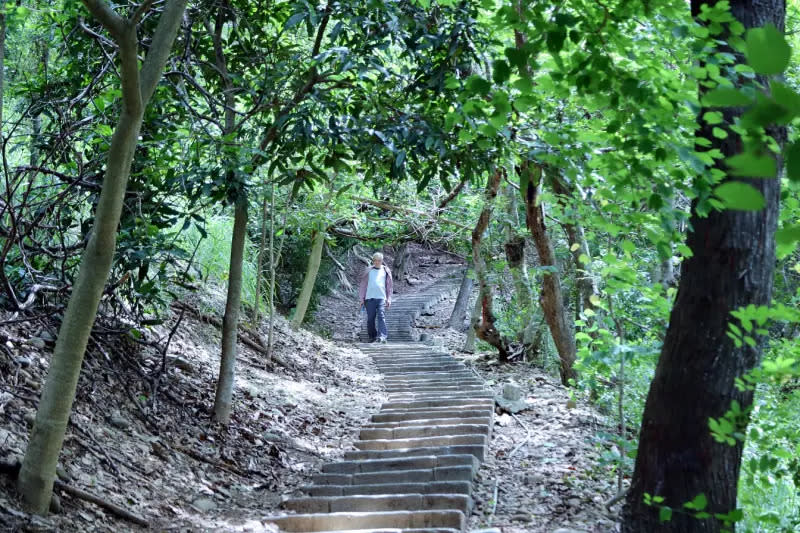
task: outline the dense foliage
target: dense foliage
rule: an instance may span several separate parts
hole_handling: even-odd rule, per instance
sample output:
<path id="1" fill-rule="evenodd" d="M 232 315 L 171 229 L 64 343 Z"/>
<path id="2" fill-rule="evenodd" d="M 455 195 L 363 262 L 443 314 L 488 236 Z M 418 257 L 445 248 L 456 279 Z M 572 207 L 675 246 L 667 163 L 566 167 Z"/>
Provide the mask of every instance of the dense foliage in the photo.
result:
<path id="1" fill-rule="evenodd" d="M 800 527 L 800 422 L 797 417 L 800 399 L 800 149 L 793 124 L 800 115 L 800 68 L 791 53 L 797 47 L 798 4 L 788 2 L 785 32 L 772 26 L 748 29 L 732 13 L 729 2 L 706 2 L 693 14 L 685 1 L 573 0 L 562 3 L 435 0 L 307 2 L 281 1 L 198 0 L 189 2 L 162 79 L 146 111 L 124 199 L 114 259 L 95 325 L 138 338 L 168 317 L 171 302 L 210 285 L 223 286 L 228 282 L 233 217 L 246 224 L 242 305 L 291 315 L 313 270 L 311 308 L 323 292 L 344 285 L 346 261 L 371 246 L 397 250 L 410 241 L 434 244 L 474 260 L 485 310 L 473 319 L 484 350 L 499 349 L 502 360 L 546 367 L 612 419 L 616 430 L 597 433 L 603 472 L 618 477 L 621 494 L 632 476 L 643 410 L 681 282 L 681 264 L 694 254 L 686 239 L 692 219 L 723 211 L 767 212 L 770 202 L 747 179 L 775 180 L 781 191 L 772 305 L 753 304 L 730 314 L 727 341 L 736 348 L 764 349 L 763 360 L 736 380 L 740 391 L 755 391 L 753 408 L 734 403 L 709 420 L 709 434 L 721 444 L 745 444 L 737 509 L 713 509 L 724 528 L 739 520 L 742 531 L 791 531 Z M 92 227 L 122 97 L 118 73 L 120 47 L 79 2 L 28 0 L 6 3 L 3 13 L 2 180 L 0 193 L 0 305 L 19 318 L 63 316 Z M 665 523 L 680 512 L 704 521 L 710 494 L 668 503 L 656 493 L 646 495 Z M 140 37 L 154 33 L 162 6 L 145 1 L 139 28 Z M 305 269 L 320 231 L 324 249 L 319 270 Z M 132 17 L 138 6 L 124 1 L 114 9 Z M 764 245 L 753 235 L 740 236 L 751 249 Z M 719 147 L 735 141 L 737 155 L 727 157 Z M 151 42 L 143 38 L 140 53 L 149 55 Z"/>

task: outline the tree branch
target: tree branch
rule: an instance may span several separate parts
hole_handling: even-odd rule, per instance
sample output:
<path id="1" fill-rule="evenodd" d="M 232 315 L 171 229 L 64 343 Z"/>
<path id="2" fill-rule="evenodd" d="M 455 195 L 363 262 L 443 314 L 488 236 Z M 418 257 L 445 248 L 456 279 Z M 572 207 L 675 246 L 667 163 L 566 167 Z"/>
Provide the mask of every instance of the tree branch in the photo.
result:
<path id="1" fill-rule="evenodd" d="M 81 0 L 87 9 L 112 35 L 118 41 L 125 31 L 126 23 L 124 19 L 119 15 L 103 0 Z"/>

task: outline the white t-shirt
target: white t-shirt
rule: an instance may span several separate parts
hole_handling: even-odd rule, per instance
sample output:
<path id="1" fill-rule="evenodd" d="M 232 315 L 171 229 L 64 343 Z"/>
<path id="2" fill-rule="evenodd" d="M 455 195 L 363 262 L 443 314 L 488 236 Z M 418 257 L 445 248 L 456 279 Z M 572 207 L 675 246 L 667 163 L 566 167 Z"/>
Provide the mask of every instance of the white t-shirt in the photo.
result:
<path id="1" fill-rule="evenodd" d="M 385 286 L 386 276 L 386 272 L 383 267 L 377 268 L 371 267 L 369 273 L 369 277 L 365 299 L 386 299 L 386 290 Z"/>

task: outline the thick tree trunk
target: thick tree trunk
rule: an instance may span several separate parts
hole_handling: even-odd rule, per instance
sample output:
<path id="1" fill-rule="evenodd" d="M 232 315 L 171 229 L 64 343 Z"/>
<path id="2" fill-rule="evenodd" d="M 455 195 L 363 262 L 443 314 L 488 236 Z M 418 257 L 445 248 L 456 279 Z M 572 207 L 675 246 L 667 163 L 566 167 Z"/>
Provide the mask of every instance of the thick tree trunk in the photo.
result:
<path id="1" fill-rule="evenodd" d="M 247 200 L 241 200 L 236 203 L 234 214 L 234 224 L 231 242 L 231 250 L 225 311 L 223 319 L 220 367 L 213 410 L 215 421 L 224 424 L 229 423 L 232 408 L 235 368 L 237 353 L 238 328 L 241 305 L 241 296 L 243 273 L 244 252 L 247 233 Z"/>
<path id="2" fill-rule="evenodd" d="M 320 265 L 325 239 L 325 232 L 321 230 L 315 230 L 312 239 L 312 243 L 306 275 L 305 275 L 301 292 L 299 296 L 292 321 L 292 327 L 296 329 L 299 328 L 303 321 L 310 302 Z"/>
<path id="3" fill-rule="evenodd" d="M 566 385 L 577 376 L 573 366 L 576 358 L 576 348 L 572 329 L 569 325 L 567 310 L 562 297 L 560 278 L 553 248 L 544 223 L 544 212 L 539 200 L 539 193 L 543 169 L 539 166 L 525 160 L 520 168 L 521 179 L 523 183 L 522 192 L 526 208 L 526 222 L 538 252 L 540 266 L 550 267 L 553 271 L 543 273 L 540 302 L 560 359 L 560 374 L 562 383 Z"/>
<path id="4" fill-rule="evenodd" d="M 473 280 L 470 274 L 469 268 L 465 268 L 454 307 L 448 322 L 448 326 L 452 329 L 460 332 L 463 328 L 464 320 L 466 316 L 469 300 L 473 286 Z"/>
<path id="5" fill-rule="evenodd" d="M 408 249 L 408 243 L 404 242 L 398 248 L 393 261 L 392 273 L 394 281 L 399 282 L 404 280 L 407 274 L 408 264 L 410 260 L 410 252 Z"/>
<path id="6" fill-rule="evenodd" d="M 476 329 L 476 335 L 481 339 L 487 342 L 498 350 L 498 357 L 501 362 L 507 362 L 509 358 L 509 349 L 508 342 L 495 327 L 496 318 L 493 313 L 493 298 L 491 288 L 488 282 L 488 274 L 486 270 L 486 265 L 481 252 L 481 245 L 483 234 L 488 227 L 492 212 L 494 203 L 502 176 L 502 170 L 498 169 L 488 178 L 484 196 L 484 205 L 477 222 L 472 232 L 472 257 L 479 288 L 479 298 L 481 309 L 481 320 Z"/>
<path id="7" fill-rule="evenodd" d="M 752 405 L 752 392 L 737 391 L 733 381 L 758 364 L 761 353 L 760 347 L 736 346 L 726 334 L 732 311 L 749 304 L 766 305 L 770 304 L 775 258 L 774 234 L 777 224 L 780 183 L 778 179 L 737 179 L 759 189 L 766 200 L 766 208 L 756 212 L 726 210 L 699 217 L 693 208 L 687 244 L 694 254 L 683 261 L 678 292 L 656 370 L 645 405 L 635 470 L 623 513 L 623 532 L 630 533 L 653 531 L 672 533 L 715 533 L 734 530 L 712 517 L 716 513 L 729 513 L 737 506 L 737 487 L 743 443 L 737 440 L 734 446 L 717 443 L 709 432 L 709 417 L 721 417 L 736 400 L 744 411 Z M 748 28 L 771 23 L 783 31 L 786 4 L 781 0 L 750 1 L 734 0 L 731 4 L 731 13 Z M 676 511 L 669 522 L 659 524 L 658 507 L 644 505 L 644 493 L 665 498 L 663 504 L 678 509 L 701 493 L 706 497 L 711 518 L 698 519 Z M 708 124 L 701 119 L 697 135 L 713 142 L 708 150 L 719 149 L 726 158 L 741 151 L 741 141 L 733 134 L 723 141 L 714 137 Z M 741 110 L 725 109 L 725 123 L 732 124 Z M 780 145 L 785 141 L 785 130 L 772 130 Z M 692 13 L 696 16 L 704 2 L 692 0 Z M 736 428 L 743 434 L 747 428 Z"/>
<path id="8" fill-rule="evenodd" d="M 18 481 L 18 485 L 25 507 L 32 512 L 44 514 L 49 508 L 57 463 L 73 402 L 84 354 L 101 296 L 112 264 L 123 201 L 145 108 L 155 90 L 181 22 L 187 0 L 173 0 L 167 4 L 160 19 L 142 69 L 138 69 L 136 25 L 138 21 L 121 18 L 106 3 L 99 0 L 83 0 L 92 14 L 104 24 L 119 46 L 122 95 L 121 114 L 109 147 L 106 170 L 88 245 L 82 256 L 78 274 L 61 326 Z"/>

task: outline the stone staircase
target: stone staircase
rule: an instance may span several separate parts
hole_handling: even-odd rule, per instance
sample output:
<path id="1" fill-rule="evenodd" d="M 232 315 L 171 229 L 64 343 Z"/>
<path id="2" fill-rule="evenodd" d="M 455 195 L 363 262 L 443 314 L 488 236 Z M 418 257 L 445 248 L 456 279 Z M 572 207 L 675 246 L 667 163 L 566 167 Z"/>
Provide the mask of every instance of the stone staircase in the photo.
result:
<path id="1" fill-rule="evenodd" d="M 420 291 L 407 295 L 399 295 L 394 297 L 391 307 L 386 313 L 386 319 L 388 339 L 393 342 L 413 342 L 419 340 L 419 336 L 414 330 L 413 326 L 414 322 L 421 314 L 426 312 L 449 295 L 454 293 L 458 290 L 463 272 L 459 270 L 432 283 Z M 366 321 L 361 319 L 360 329 L 357 339 L 362 342 L 368 341 Z"/>
<path id="2" fill-rule="evenodd" d="M 292 514 L 265 519 L 285 532 L 357 531 L 363 532 L 450 533 L 464 531 L 472 505 L 472 482 L 485 456 L 493 424 L 494 396 L 465 364 L 427 344 L 391 342 L 387 344 L 361 344 L 360 348 L 371 356 L 384 377 L 388 400 L 362 429 L 353 450 L 346 452 L 344 461 L 322 465 L 322 472 L 314 477 L 311 485 L 302 488 L 303 496 L 287 500 L 283 507 Z M 434 299 L 430 292 L 431 299 L 416 300 L 419 307 Z"/>

